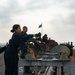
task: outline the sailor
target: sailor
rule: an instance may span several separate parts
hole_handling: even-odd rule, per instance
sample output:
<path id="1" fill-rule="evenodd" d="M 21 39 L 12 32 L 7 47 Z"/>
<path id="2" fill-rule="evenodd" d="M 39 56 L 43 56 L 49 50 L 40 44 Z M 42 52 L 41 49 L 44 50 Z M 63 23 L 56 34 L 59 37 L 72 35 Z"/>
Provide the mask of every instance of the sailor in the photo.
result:
<path id="1" fill-rule="evenodd" d="M 19 24 L 15 24 L 15 25 L 14 24 L 11 31 L 13 34 L 11 38 L 11 41 L 9 42 L 9 45 L 8 48 L 5 50 L 5 53 L 4 53 L 4 61 L 5 61 L 5 75 L 18 75 L 18 52 L 20 51 L 18 50 L 19 46 L 20 46 L 21 42 L 23 42 L 20 40 L 25 39 L 27 40 L 33 37 L 36 36 L 35 34 L 31 34 L 31 35 L 24 35 L 24 34 L 21 34 L 21 29 Z M 37 35 L 38 35 L 38 34 Z"/>
<path id="2" fill-rule="evenodd" d="M 26 42 L 29 40 L 25 39 L 22 39 L 21 48 L 21 58 L 24 59 L 25 57 L 26 52 L 27 54 L 27 47 Z M 27 33 L 28 29 L 25 25 L 23 28 L 23 31 L 20 33 L 24 35 L 29 35 Z M 32 73 L 31 69 L 30 71 L 30 66 L 24 66 L 24 70 L 26 71 L 23 72 L 28 73 Z"/>
<path id="3" fill-rule="evenodd" d="M 48 39 L 47 34 L 45 34 L 42 39 L 43 42 L 47 43 L 48 41 Z"/>
<path id="4" fill-rule="evenodd" d="M 21 50 L 21 58 L 24 59 L 25 58 L 25 54 L 27 51 L 27 47 L 25 43 L 26 42 L 28 41 L 26 39 L 22 39 L 21 48 L 20 46 Z M 25 26 L 23 28 L 23 32 L 22 30 L 21 34 L 26 35 L 27 35 L 28 28 Z"/>

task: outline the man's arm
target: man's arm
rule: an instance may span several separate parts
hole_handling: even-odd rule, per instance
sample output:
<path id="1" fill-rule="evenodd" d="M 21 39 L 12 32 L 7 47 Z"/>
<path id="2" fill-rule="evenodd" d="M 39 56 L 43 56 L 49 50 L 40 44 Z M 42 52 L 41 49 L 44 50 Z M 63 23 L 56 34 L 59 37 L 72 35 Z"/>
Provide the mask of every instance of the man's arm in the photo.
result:
<path id="1" fill-rule="evenodd" d="M 7 47 L 5 46 L 0 48 L 0 53 L 4 52 L 5 51 Z"/>
<path id="2" fill-rule="evenodd" d="M 5 46 L 0 48 L 0 53 L 4 52 L 7 48 L 8 46 L 8 42 Z"/>

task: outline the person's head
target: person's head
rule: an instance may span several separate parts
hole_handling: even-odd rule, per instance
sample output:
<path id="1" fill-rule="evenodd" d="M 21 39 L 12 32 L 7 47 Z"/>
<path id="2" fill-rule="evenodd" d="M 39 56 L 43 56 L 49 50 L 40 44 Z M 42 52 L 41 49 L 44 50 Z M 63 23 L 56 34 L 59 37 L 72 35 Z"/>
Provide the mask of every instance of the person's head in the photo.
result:
<path id="1" fill-rule="evenodd" d="M 47 36 L 47 34 L 43 35 L 46 36 Z"/>
<path id="2" fill-rule="evenodd" d="M 23 32 L 25 33 L 29 30 L 28 29 L 25 25 L 23 28 Z"/>
<path id="3" fill-rule="evenodd" d="M 20 25 L 18 24 L 14 24 L 11 31 L 13 34 L 15 32 L 20 33 L 21 31 Z"/>

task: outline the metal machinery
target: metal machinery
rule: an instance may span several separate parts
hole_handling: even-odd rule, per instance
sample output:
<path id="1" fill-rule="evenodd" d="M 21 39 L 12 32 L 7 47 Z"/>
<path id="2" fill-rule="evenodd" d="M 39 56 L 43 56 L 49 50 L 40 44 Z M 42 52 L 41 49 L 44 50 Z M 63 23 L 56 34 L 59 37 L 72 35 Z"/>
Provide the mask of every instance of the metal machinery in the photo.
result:
<path id="1" fill-rule="evenodd" d="M 34 40 L 32 41 L 28 41 L 27 44 L 27 54 L 25 54 L 25 59 L 20 59 L 19 65 L 20 63 L 19 67 L 30 66 L 32 67 L 33 65 L 33 68 L 34 74 L 29 74 L 32 75 L 74 75 L 75 71 L 74 72 L 75 66 L 75 61 L 73 60 L 69 60 L 70 55 L 73 55 L 73 47 L 71 42 L 71 46 L 68 42 L 68 44 L 62 44 L 58 45 L 58 43 L 53 40 L 51 40 L 47 41 L 47 43 L 36 40 L 36 41 Z M 24 73 L 24 69 L 23 67 L 23 72 L 21 73 L 18 74 L 20 75 L 27 75 L 25 74 Z M 40 69 L 39 67 L 40 65 Z"/>

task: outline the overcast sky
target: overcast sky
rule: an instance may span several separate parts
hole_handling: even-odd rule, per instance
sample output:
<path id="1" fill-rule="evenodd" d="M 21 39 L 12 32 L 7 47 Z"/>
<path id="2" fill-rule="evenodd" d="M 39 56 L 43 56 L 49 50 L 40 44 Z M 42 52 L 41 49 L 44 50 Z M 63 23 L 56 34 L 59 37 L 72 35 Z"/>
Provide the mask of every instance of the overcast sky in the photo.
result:
<path id="1" fill-rule="evenodd" d="M 7 41 L 11 38 L 12 34 L 10 31 L 11 30 L 13 25 L 16 23 L 20 24 L 21 26 L 21 27 L 26 26 L 28 27 L 28 31 L 29 35 L 31 33 L 35 33 L 42 32 L 43 35 L 46 34 L 52 39 L 56 40 L 58 42 L 66 42 L 70 41 L 71 43 L 71 41 L 75 42 L 75 0 L 0 0 L 0 43 L 4 43 L 9 42 Z M 42 29 L 37 27 L 42 23 L 43 27 L 42 28 L 43 32 L 40 30 Z"/>

